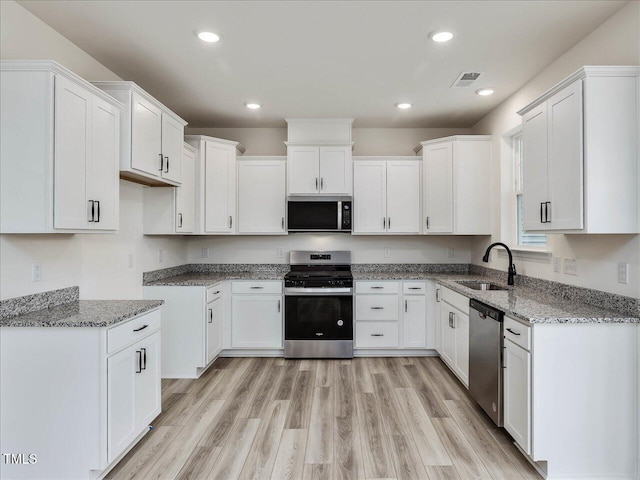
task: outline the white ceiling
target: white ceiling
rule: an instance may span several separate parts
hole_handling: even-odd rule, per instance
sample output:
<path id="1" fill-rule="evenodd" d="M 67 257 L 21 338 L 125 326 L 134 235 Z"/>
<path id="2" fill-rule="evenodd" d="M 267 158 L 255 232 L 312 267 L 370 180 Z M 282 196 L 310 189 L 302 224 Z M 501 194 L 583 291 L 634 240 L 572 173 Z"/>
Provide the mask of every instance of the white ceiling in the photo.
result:
<path id="1" fill-rule="evenodd" d="M 284 126 L 284 117 L 355 117 L 358 127 L 469 127 L 625 4 L 615 0 L 455 1 L 173 1 L 27 0 L 18 2 L 123 78 L 136 82 L 196 127 L 263 127 Z M 486 71 L 485 77 L 469 89 L 448 88 L 461 71 Z M 449 44 L 435 44 L 427 38 L 430 31 L 445 28 L 457 33 Z M 206 28 L 221 35 L 218 44 L 203 44 L 193 32 Z M 497 93 L 491 97 L 478 97 L 473 90 L 485 86 L 495 87 Z M 264 104 L 260 111 L 249 111 L 243 104 L 251 100 Z M 401 112 L 393 106 L 400 101 L 410 101 L 415 107 Z"/>

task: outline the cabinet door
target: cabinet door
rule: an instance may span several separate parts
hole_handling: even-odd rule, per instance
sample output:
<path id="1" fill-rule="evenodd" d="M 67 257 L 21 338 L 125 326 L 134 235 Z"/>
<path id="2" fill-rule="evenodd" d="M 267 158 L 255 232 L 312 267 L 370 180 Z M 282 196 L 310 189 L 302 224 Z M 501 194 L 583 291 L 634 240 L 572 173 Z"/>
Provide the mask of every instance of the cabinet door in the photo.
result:
<path id="1" fill-rule="evenodd" d="M 386 233 L 386 219 L 387 215 L 386 206 L 387 201 L 386 196 L 386 161 L 370 161 L 356 161 L 354 169 L 354 205 L 353 228 L 354 233 Z"/>
<path id="2" fill-rule="evenodd" d="M 544 205 L 548 200 L 547 181 L 548 137 L 546 103 L 528 112 L 523 118 L 522 130 L 523 148 L 523 223 L 524 231 L 548 229 L 548 224 L 543 223 Z"/>
<path id="3" fill-rule="evenodd" d="M 108 462 L 111 462 L 127 448 L 139 433 L 136 422 L 135 394 L 136 388 L 136 377 L 141 373 L 135 373 L 139 371 L 140 350 L 134 346 L 120 352 L 108 358 L 107 363 L 107 385 L 108 399 L 107 406 L 108 412 L 107 416 Z"/>
<path id="4" fill-rule="evenodd" d="M 207 357 L 206 364 L 210 363 L 218 354 L 221 350 L 222 343 L 222 331 L 223 303 L 221 298 L 218 299 L 207 305 L 207 321 L 206 330 L 207 334 L 206 347 Z"/>
<path id="5" fill-rule="evenodd" d="M 189 149 L 183 147 L 183 152 L 181 168 L 182 174 L 181 185 L 175 189 L 176 199 L 176 208 L 175 217 L 176 232 L 183 233 L 193 233 L 195 225 L 195 153 Z"/>
<path id="6" fill-rule="evenodd" d="M 288 156 L 288 186 L 290 195 L 318 194 L 320 190 L 320 151 L 319 147 L 308 146 L 291 146 L 287 148 Z"/>
<path id="7" fill-rule="evenodd" d="M 408 296 L 403 297 L 403 336 L 404 340 L 403 345 L 406 348 L 426 348 L 426 297 L 422 295 Z"/>
<path id="8" fill-rule="evenodd" d="M 160 109 L 133 91 L 132 95 L 131 142 L 131 167 L 154 176 L 160 176 L 163 162 L 161 158 L 162 148 L 161 138 L 162 126 L 162 113 Z"/>
<path id="9" fill-rule="evenodd" d="M 286 170 L 284 161 L 241 161 L 238 165 L 238 232 L 248 234 L 285 234 L 286 186 L 285 182 Z"/>
<path id="10" fill-rule="evenodd" d="M 351 146 L 337 146 L 335 147 L 320 147 L 320 193 L 332 195 L 351 195 Z"/>
<path id="11" fill-rule="evenodd" d="M 86 192 L 86 168 L 91 149 L 90 136 L 90 126 L 91 104 L 93 95 L 82 87 L 61 76 L 56 76 L 55 93 L 55 129 L 54 178 L 54 227 L 61 229 L 88 229 L 89 211 Z"/>
<path id="12" fill-rule="evenodd" d="M 424 193 L 424 206 L 425 212 L 424 233 L 453 233 L 453 151 L 452 142 L 425 146 L 423 155 Z"/>
<path id="13" fill-rule="evenodd" d="M 135 375 L 135 420 L 138 433 L 144 431 L 161 411 L 161 339 L 160 332 L 156 332 L 136 345 L 135 348 L 141 352 L 141 372 Z"/>
<path id="14" fill-rule="evenodd" d="M 469 315 L 457 309 L 454 309 L 452 322 L 455 336 L 455 367 L 454 369 L 459 376 L 464 385 L 468 387 L 469 367 Z"/>
<path id="15" fill-rule="evenodd" d="M 282 348 L 282 296 L 256 295 L 233 295 L 232 300 L 232 329 L 231 342 L 233 348 Z"/>
<path id="16" fill-rule="evenodd" d="M 531 365 L 531 354 L 509 340 L 505 340 L 505 354 L 504 385 L 504 427 L 512 436 L 525 453 L 531 455 L 530 444 L 531 412 L 531 389 L 530 385 Z"/>
<path id="17" fill-rule="evenodd" d="M 440 329 L 440 334 L 441 338 L 440 345 L 440 354 L 443 360 L 448 364 L 450 368 L 454 368 L 455 362 L 455 352 L 456 344 L 455 333 L 451 321 L 453 310 L 454 309 L 445 302 L 441 302 Z"/>
<path id="18" fill-rule="evenodd" d="M 93 228 L 105 230 L 114 230 L 118 229 L 119 204 L 119 110 L 95 96 L 92 106 L 91 139 L 91 153 L 87 165 L 87 198 L 94 201 L 95 216 L 90 224 Z"/>
<path id="19" fill-rule="evenodd" d="M 387 232 L 392 233 L 420 233 L 420 189 L 421 179 L 419 162 L 401 162 L 389 161 L 387 165 Z"/>
<path id="20" fill-rule="evenodd" d="M 233 146 L 217 144 L 213 142 L 205 142 L 205 231 L 213 233 L 232 233 L 234 229 L 236 172 L 235 157 L 235 151 Z"/>
<path id="21" fill-rule="evenodd" d="M 549 225 L 550 230 L 583 229 L 583 133 L 582 90 L 582 81 L 576 81 L 549 99 L 547 103 L 548 121 L 548 175 Z"/>
<path id="22" fill-rule="evenodd" d="M 169 115 L 162 113 L 162 154 L 164 158 L 164 167 L 161 175 L 163 178 L 177 182 L 181 182 L 182 174 L 181 166 L 182 162 L 184 137 L 184 126 Z"/>

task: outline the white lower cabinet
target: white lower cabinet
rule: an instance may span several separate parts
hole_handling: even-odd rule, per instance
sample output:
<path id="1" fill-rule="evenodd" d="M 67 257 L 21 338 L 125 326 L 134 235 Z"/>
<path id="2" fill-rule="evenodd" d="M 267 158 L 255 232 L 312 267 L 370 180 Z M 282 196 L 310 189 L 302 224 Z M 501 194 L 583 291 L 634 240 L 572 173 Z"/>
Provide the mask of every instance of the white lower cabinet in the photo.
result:
<path id="1" fill-rule="evenodd" d="M 531 454 L 531 353 L 506 338 L 504 353 L 505 357 L 504 382 L 504 427 L 511 435 L 525 453 Z"/>
<path id="2" fill-rule="evenodd" d="M 222 348 L 222 328 L 224 284 L 220 283 L 209 287 L 201 286 L 145 286 L 142 293 L 146 299 L 164 299 L 162 322 L 162 351 L 161 374 L 162 378 L 198 378 L 218 355 Z"/>
<path id="3" fill-rule="evenodd" d="M 160 357 L 161 353 L 161 311 L 157 308 L 111 327 L 50 327 L 0 328 L 0 388 L 2 395 L 0 406 L 0 442 L 5 453 L 37 454 L 37 462 L 29 465 L 2 462 L 0 473 L 1 478 L 26 479 L 98 478 L 141 438 L 161 411 Z"/>
<path id="4" fill-rule="evenodd" d="M 426 289 L 426 284 L 423 282 L 405 282 L 403 286 L 404 295 L 402 302 L 403 347 L 421 349 L 427 347 L 427 324 L 428 322 L 426 304 L 427 304 Z"/>
<path id="5" fill-rule="evenodd" d="M 261 349 L 283 349 L 283 316 L 284 304 L 282 296 L 282 281 L 260 281 L 258 282 L 232 282 L 231 325 L 231 348 Z"/>
<path id="6" fill-rule="evenodd" d="M 464 385 L 468 388 L 469 380 L 469 319 L 468 298 L 444 287 L 440 287 L 442 294 L 441 299 L 440 328 L 440 351 L 441 357 L 449 367 L 459 378 Z"/>

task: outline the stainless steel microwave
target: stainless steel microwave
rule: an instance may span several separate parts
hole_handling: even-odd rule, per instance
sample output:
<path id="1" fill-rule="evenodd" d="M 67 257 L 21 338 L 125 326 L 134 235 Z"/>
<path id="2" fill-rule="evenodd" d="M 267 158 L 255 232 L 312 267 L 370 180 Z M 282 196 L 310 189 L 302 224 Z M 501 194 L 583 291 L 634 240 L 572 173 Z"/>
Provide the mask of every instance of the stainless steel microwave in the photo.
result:
<path id="1" fill-rule="evenodd" d="M 352 228 L 352 201 L 351 197 L 290 197 L 288 200 L 288 232 L 350 232 Z"/>

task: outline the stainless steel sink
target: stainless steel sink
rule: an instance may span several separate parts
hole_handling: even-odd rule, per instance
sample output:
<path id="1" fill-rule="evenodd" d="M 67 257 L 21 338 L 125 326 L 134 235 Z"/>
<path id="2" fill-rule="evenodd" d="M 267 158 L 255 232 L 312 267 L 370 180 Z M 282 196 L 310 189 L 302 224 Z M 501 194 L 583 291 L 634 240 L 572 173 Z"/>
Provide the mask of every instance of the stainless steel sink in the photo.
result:
<path id="1" fill-rule="evenodd" d="M 466 287 L 471 289 L 484 291 L 495 290 L 508 290 L 508 288 L 495 284 L 488 282 L 466 281 L 457 281 L 456 283 L 460 284 Z"/>

